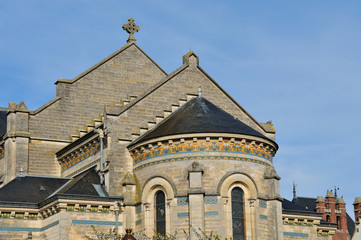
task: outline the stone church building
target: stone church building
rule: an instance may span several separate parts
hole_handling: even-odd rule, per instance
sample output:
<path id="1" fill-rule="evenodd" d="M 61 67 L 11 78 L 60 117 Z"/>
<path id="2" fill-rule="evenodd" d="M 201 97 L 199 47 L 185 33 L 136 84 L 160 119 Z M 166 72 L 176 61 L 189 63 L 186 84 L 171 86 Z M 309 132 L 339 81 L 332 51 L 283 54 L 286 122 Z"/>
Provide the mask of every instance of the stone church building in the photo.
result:
<path id="1" fill-rule="evenodd" d="M 129 229 L 151 236 L 156 232 L 161 234 L 178 232 L 178 238 L 183 238 L 183 230 L 190 233 L 191 239 L 197 239 L 194 232 L 198 230 L 237 240 L 242 239 L 349 239 L 351 235 L 348 224 L 343 200 L 327 194 L 327 202 L 321 197 L 314 199 L 308 203 L 301 198 L 289 201 L 281 197 L 279 191 L 279 177 L 274 168 L 273 161 L 279 147 L 275 141 L 275 130 L 271 122 L 263 123 L 257 121 L 200 67 L 198 55 L 191 51 L 183 55 L 183 64 L 169 75 L 137 45 L 133 34 L 140 29 L 132 19 L 122 27 L 130 34 L 127 44 L 106 58 L 73 79 L 59 79 L 56 83 L 56 97 L 36 110 L 29 110 L 24 102 L 16 103 L 10 102 L 8 108 L 0 108 L 0 176 L 1 180 L 0 197 L 0 239 L 81 239 L 92 234 L 92 224 L 97 230 L 106 231 L 115 227 L 120 234 Z"/>

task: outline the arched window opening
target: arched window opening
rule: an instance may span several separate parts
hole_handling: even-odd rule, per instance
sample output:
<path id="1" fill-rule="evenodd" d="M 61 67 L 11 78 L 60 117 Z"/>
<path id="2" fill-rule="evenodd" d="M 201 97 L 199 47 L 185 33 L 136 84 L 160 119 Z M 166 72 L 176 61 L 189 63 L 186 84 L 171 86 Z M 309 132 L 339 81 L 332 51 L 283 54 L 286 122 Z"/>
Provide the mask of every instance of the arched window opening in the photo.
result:
<path id="1" fill-rule="evenodd" d="M 326 221 L 329 222 L 330 222 L 330 216 L 328 214 L 326 217 Z"/>
<path id="2" fill-rule="evenodd" d="M 160 190 L 156 192 L 155 197 L 155 212 L 156 232 L 159 234 L 165 235 L 166 233 L 166 216 L 165 199 L 165 195 L 163 191 Z"/>
<path id="3" fill-rule="evenodd" d="M 338 228 L 337 226 L 338 230 L 341 230 L 341 220 L 340 216 L 337 216 L 336 220 L 337 222 Z"/>
<path id="4" fill-rule="evenodd" d="M 244 201 L 243 192 L 241 188 L 236 187 L 232 189 L 231 193 L 232 211 L 232 222 L 233 236 L 233 240 L 243 240 L 245 239 L 244 220 Z"/>

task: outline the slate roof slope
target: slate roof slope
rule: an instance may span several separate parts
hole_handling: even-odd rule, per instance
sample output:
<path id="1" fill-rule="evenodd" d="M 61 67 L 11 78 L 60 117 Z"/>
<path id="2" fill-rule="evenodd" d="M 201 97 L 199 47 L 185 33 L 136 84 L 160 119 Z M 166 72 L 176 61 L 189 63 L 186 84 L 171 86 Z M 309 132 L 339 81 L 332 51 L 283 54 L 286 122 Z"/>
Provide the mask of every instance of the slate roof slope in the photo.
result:
<path id="1" fill-rule="evenodd" d="M 303 206 L 299 205 L 293 201 L 290 201 L 284 198 L 283 197 L 282 208 L 284 210 L 297 211 L 306 212 L 304 211 L 309 212 L 314 212 L 312 209 L 312 211 Z"/>
<path id="2" fill-rule="evenodd" d="M 77 176 L 73 179 L 71 180 L 65 185 L 57 192 L 56 193 L 62 194 L 66 194 L 96 196 L 108 196 L 108 195 L 104 189 L 100 185 L 100 177 L 99 175 L 94 168 L 91 169 Z"/>
<path id="3" fill-rule="evenodd" d="M 66 195 L 75 195 L 99 197 L 107 197 L 109 196 L 105 189 L 100 184 L 100 177 L 94 168 L 93 168 L 73 178 L 59 178 L 53 177 L 31 176 L 22 176 L 17 177 L 0 189 L 0 202 L 20 203 L 33 204 L 37 204 L 57 194 Z"/>
<path id="4" fill-rule="evenodd" d="M 294 203 L 309 210 L 312 211 L 316 212 L 316 198 L 301 197 L 297 197 L 292 200 Z M 349 234 L 350 235 L 352 236 L 355 230 L 355 223 L 351 217 L 346 212 L 347 218 L 347 223 Z"/>
<path id="5" fill-rule="evenodd" d="M 17 177 L 0 189 L 0 201 L 3 202 L 29 203 L 38 203 L 44 200 L 59 188 L 69 181 L 71 179 L 67 178 L 44 177 L 38 176 L 20 176 Z"/>
<path id="6" fill-rule="evenodd" d="M 273 142 L 273 141 L 247 125 L 215 105 L 203 97 L 197 97 L 192 99 L 166 118 L 155 127 L 128 145 L 131 146 L 137 143 L 155 138 L 182 134 L 205 133 L 226 133 L 248 135 L 263 138 Z"/>
<path id="7" fill-rule="evenodd" d="M 7 123 L 7 119 L 6 115 L 7 111 L 7 108 L 0 107 L 0 138 L 6 134 Z"/>
<path id="8" fill-rule="evenodd" d="M 296 197 L 291 201 L 310 210 L 311 211 L 316 211 L 316 200 L 315 198 L 303 197 Z"/>

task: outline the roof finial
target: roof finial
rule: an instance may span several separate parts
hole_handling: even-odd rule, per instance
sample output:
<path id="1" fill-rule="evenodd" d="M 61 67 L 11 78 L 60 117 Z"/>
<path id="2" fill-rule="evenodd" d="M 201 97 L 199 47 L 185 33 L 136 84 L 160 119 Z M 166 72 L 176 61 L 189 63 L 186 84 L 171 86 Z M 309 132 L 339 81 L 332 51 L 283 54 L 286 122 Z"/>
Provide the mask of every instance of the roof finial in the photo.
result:
<path id="1" fill-rule="evenodd" d="M 22 165 L 20 168 L 20 176 L 23 177 L 24 175 L 24 171 Z"/>
<path id="2" fill-rule="evenodd" d="M 339 188 L 335 186 L 334 185 L 334 189 L 335 193 L 334 193 L 336 200 L 337 198 L 337 190 L 339 190 Z"/>
<path id="3" fill-rule="evenodd" d="M 198 88 L 198 97 L 202 97 L 202 90 L 200 85 Z"/>
<path id="4" fill-rule="evenodd" d="M 294 181 L 293 184 L 293 198 L 294 200 L 297 196 L 296 195 L 296 185 Z"/>
<path id="5" fill-rule="evenodd" d="M 138 32 L 140 30 L 139 26 L 134 23 L 134 19 L 133 18 L 129 18 L 131 19 L 128 19 L 128 24 L 125 24 L 121 27 L 126 31 L 127 31 L 128 34 L 129 32 L 129 37 L 127 41 L 128 44 L 135 42 L 136 42 L 136 40 L 133 34 L 136 32 Z"/>

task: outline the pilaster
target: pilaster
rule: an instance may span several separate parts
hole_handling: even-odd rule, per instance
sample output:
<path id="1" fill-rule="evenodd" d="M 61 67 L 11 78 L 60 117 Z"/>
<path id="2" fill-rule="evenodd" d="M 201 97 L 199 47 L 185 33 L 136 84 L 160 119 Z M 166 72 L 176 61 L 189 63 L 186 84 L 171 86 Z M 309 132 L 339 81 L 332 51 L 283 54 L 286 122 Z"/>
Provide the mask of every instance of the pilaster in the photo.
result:
<path id="1" fill-rule="evenodd" d="M 7 132 L 5 136 L 5 151 L 6 167 L 7 171 L 6 174 L 5 183 L 9 182 L 12 179 L 19 175 L 21 167 L 23 170 L 24 174 L 28 174 L 28 168 L 29 160 L 28 156 L 29 140 L 30 135 L 29 130 L 29 111 L 26 106 L 23 101 L 18 104 L 9 102 L 7 117 Z"/>
<path id="2" fill-rule="evenodd" d="M 190 228 L 194 228 L 190 230 L 190 239 L 197 239 L 196 233 L 194 232 L 199 230 L 204 231 L 205 227 L 204 210 L 204 193 L 202 189 L 203 185 L 202 179 L 203 171 L 200 166 L 197 162 L 193 162 L 191 170 L 188 171 L 189 189 L 188 193 L 189 203 L 189 210 Z"/>
<path id="3" fill-rule="evenodd" d="M 136 194 L 136 179 L 134 174 L 130 172 L 126 173 L 124 178 L 122 182 L 123 187 L 124 205 L 124 228 L 127 229 L 135 229 L 135 214 Z"/>

